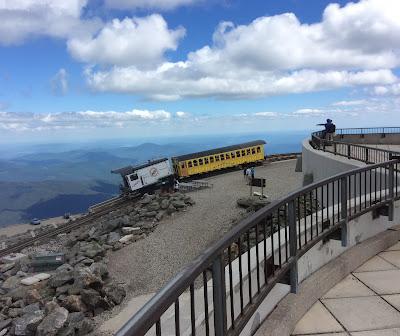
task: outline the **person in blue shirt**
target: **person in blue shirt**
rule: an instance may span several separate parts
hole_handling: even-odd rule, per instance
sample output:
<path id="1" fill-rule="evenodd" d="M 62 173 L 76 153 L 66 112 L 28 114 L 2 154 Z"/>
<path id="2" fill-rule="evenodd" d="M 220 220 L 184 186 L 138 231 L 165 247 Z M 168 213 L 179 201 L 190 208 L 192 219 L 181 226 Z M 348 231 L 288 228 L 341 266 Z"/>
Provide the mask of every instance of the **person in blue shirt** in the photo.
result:
<path id="1" fill-rule="evenodd" d="M 334 123 L 333 123 L 331 119 L 327 119 L 325 124 L 317 124 L 317 126 L 324 126 L 325 128 L 325 130 L 323 132 L 323 138 L 329 141 L 333 141 L 333 139 L 335 135 L 336 127 Z"/>

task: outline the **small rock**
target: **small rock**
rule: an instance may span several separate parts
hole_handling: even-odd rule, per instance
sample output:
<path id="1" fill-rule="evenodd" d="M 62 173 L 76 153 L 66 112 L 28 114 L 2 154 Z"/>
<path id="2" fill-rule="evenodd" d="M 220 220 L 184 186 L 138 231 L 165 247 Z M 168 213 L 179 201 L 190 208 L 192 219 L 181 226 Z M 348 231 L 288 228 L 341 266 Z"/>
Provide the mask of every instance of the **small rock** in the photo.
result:
<path id="1" fill-rule="evenodd" d="M 2 288 L 5 289 L 14 289 L 18 287 L 20 283 L 21 279 L 19 277 L 15 276 L 12 276 L 7 279 L 6 279 L 2 285 Z"/>
<path id="2" fill-rule="evenodd" d="M 123 246 L 124 245 L 120 242 L 118 242 L 114 244 L 112 248 L 113 251 L 116 251 L 122 248 Z"/>
<path id="3" fill-rule="evenodd" d="M 160 207 L 165 210 L 169 207 L 170 203 L 168 199 L 163 199 L 161 202 Z"/>
<path id="4" fill-rule="evenodd" d="M 43 321 L 37 326 L 36 336 L 52 336 L 56 335 L 58 331 L 62 328 L 67 320 L 68 316 L 68 311 L 62 307 L 58 307 L 43 319 Z"/>
<path id="5" fill-rule="evenodd" d="M 23 313 L 22 309 L 20 308 L 10 308 L 8 311 L 8 316 L 12 318 L 15 318 L 22 315 Z"/>
<path id="6" fill-rule="evenodd" d="M 51 277 L 51 275 L 47 273 L 40 273 L 35 275 L 21 280 L 21 284 L 28 286 L 35 284 L 43 280 L 45 280 Z"/>
<path id="7" fill-rule="evenodd" d="M 58 271 L 55 275 L 52 276 L 48 282 L 48 284 L 49 286 L 54 288 L 59 287 L 65 284 L 69 283 L 73 281 L 73 273 L 70 271 L 64 270 L 60 270 L 62 271 Z"/>
<path id="8" fill-rule="evenodd" d="M 82 268 L 77 268 L 75 271 L 75 277 L 74 286 L 77 286 L 83 288 L 89 288 L 87 287 L 96 288 L 101 288 L 103 283 L 102 282 L 101 277 L 99 277 L 92 273 L 91 269 L 87 267 L 80 267 Z"/>
<path id="9" fill-rule="evenodd" d="M 176 200 L 172 202 L 173 207 L 177 209 L 182 209 L 186 207 L 186 205 L 183 201 L 179 200 Z"/>
<path id="10" fill-rule="evenodd" d="M 83 312 L 87 311 L 87 307 L 86 306 L 79 295 L 70 295 L 64 300 L 63 301 L 62 305 L 70 312 Z"/>
<path id="11" fill-rule="evenodd" d="M 28 305 L 23 308 L 23 314 L 33 313 L 34 312 L 40 310 L 40 306 L 39 303 L 34 303 L 29 305 Z"/>
<path id="12" fill-rule="evenodd" d="M 3 273 L 4 273 L 12 269 L 15 265 L 15 263 L 14 262 L 10 262 L 12 263 L 0 264 L 0 272 Z"/>
<path id="13" fill-rule="evenodd" d="M 103 289 L 106 295 L 117 305 L 118 305 L 122 302 L 126 295 L 126 291 L 123 286 L 115 284 L 109 284 L 105 286 L 104 285 Z"/>
<path id="14" fill-rule="evenodd" d="M 14 320 L 13 324 L 15 328 L 15 335 L 34 335 L 37 327 L 41 322 L 43 319 L 45 315 L 43 310 L 38 310 L 32 313 L 26 314 L 19 318 Z"/>
<path id="15" fill-rule="evenodd" d="M 105 264 L 101 262 L 97 262 L 95 263 L 94 263 L 89 267 L 92 273 L 98 277 L 102 279 L 103 279 L 107 278 L 109 274 L 108 271 L 106 264 Z"/>
<path id="16" fill-rule="evenodd" d="M 117 232 L 110 232 L 107 239 L 107 244 L 111 245 L 115 243 L 120 240 L 121 237 L 119 233 Z"/>
<path id="17" fill-rule="evenodd" d="M 121 230 L 124 235 L 133 234 L 140 234 L 141 232 L 141 228 L 139 227 L 123 227 Z"/>
<path id="18" fill-rule="evenodd" d="M 123 243 L 127 243 L 132 240 L 134 236 L 133 234 L 131 234 L 123 236 L 120 240 L 119 238 L 119 242 L 125 244 Z"/>
<path id="19" fill-rule="evenodd" d="M 31 289 L 33 290 L 28 290 L 25 295 L 24 300 L 26 304 L 30 305 L 34 303 L 39 302 L 43 299 L 42 298 L 40 294 L 37 289 Z"/>
<path id="20" fill-rule="evenodd" d="M 81 297 L 83 302 L 87 305 L 93 309 L 100 308 L 107 310 L 111 308 L 112 308 L 112 304 L 107 300 L 102 297 L 101 296 L 98 292 L 92 289 L 85 289 L 81 291 Z"/>

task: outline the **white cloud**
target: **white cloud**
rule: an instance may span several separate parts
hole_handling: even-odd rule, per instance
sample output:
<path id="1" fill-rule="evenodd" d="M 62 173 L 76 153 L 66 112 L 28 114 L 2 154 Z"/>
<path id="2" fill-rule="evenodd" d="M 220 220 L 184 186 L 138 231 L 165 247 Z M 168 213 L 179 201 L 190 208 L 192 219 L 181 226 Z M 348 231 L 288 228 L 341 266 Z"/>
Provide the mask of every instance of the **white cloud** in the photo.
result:
<path id="1" fill-rule="evenodd" d="M 400 95 L 400 83 L 396 83 L 391 85 L 385 86 L 378 86 L 374 87 L 373 92 L 374 94 L 379 96 L 392 95 L 397 96 L 395 95 Z"/>
<path id="2" fill-rule="evenodd" d="M 317 116 L 324 115 L 326 112 L 323 110 L 319 109 L 303 108 L 304 109 L 299 109 L 292 113 L 296 115 L 311 116 Z"/>
<path id="3" fill-rule="evenodd" d="M 174 30 L 169 30 L 167 24 L 163 17 L 157 14 L 154 14 L 149 16 L 141 18 L 126 18 L 122 20 L 115 19 L 105 25 L 96 36 L 92 37 L 72 39 L 68 41 L 68 49 L 73 57 L 84 62 L 100 64 L 109 64 L 122 66 L 135 65 L 139 67 L 148 66 L 153 66 L 162 61 L 164 53 L 168 50 L 176 50 L 179 40 L 185 35 L 185 30 L 181 27 Z"/>
<path id="4" fill-rule="evenodd" d="M 187 112 L 179 111 L 177 113 L 176 111 L 176 116 L 179 118 L 187 118 L 189 115 Z"/>
<path id="5" fill-rule="evenodd" d="M 60 95 L 64 95 L 67 93 L 68 89 L 68 75 L 67 71 L 63 68 L 61 68 L 51 80 L 50 85 L 51 83 L 51 87 L 53 94 Z"/>
<path id="6" fill-rule="evenodd" d="M 124 112 L 110 111 L 91 111 L 67 112 L 46 114 L 34 113 L 0 112 L 0 129 L 19 131 L 25 131 L 30 130 L 39 131 L 44 130 L 90 128 L 127 127 L 141 123 L 146 124 L 156 122 L 168 122 L 172 117 L 172 113 L 164 110 L 153 110 L 155 111 L 133 109 L 133 110 Z"/>
<path id="7" fill-rule="evenodd" d="M 353 106 L 364 105 L 368 102 L 365 100 L 352 100 L 348 101 L 346 100 L 342 100 L 344 101 L 339 101 L 332 104 L 334 106 Z"/>
<path id="8" fill-rule="evenodd" d="M 95 67 L 86 73 L 89 85 L 95 90 L 130 93 L 143 95 L 151 99 L 174 100 L 189 97 L 250 98 L 289 93 L 300 93 L 356 86 L 381 85 L 393 84 L 398 79 L 390 70 L 400 65 L 400 0 L 362 0 L 357 3 L 350 3 L 343 7 L 336 5 L 330 5 L 324 10 L 322 22 L 312 24 L 302 24 L 295 15 L 290 13 L 267 17 L 261 17 L 246 25 L 235 26 L 232 22 L 224 22 L 219 25 L 213 36 L 213 43 L 188 54 L 186 60 L 175 62 L 165 62 L 152 69 L 141 69 L 136 66 L 113 66 L 108 69 L 99 69 Z"/>
<path id="9" fill-rule="evenodd" d="M 135 9 L 140 8 L 153 9 L 170 10 L 180 6 L 185 6 L 193 4 L 203 0 L 195 0 L 105 0 L 106 6 L 110 8 L 121 9 Z"/>
<path id="10" fill-rule="evenodd" d="M 275 112 L 257 112 L 253 114 L 258 117 L 265 117 L 272 118 L 277 116 L 279 115 Z"/>
<path id="11" fill-rule="evenodd" d="M 87 3 L 87 0 L 70 0 L 66 1 L 50 0 L 0 0 L 0 44 L 7 45 L 20 43 L 29 38 L 37 36 L 47 36 L 59 38 L 66 38 L 85 35 L 91 33 L 98 28 L 100 21 L 99 19 L 82 20 L 81 17 L 83 10 Z"/>

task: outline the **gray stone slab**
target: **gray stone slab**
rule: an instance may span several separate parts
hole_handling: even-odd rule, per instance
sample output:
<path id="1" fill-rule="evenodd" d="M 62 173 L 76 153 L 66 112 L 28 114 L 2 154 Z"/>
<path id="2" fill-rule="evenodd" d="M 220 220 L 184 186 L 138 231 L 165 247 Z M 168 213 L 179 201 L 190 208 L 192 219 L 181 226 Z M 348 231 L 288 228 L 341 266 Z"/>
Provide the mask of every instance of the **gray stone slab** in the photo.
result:
<path id="1" fill-rule="evenodd" d="M 369 331 L 353 332 L 349 335 L 354 336 L 400 336 L 400 328 L 395 328 L 391 329 L 385 329 Z"/>
<path id="2" fill-rule="evenodd" d="M 322 298 L 337 298 L 352 297 L 371 296 L 376 294 L 372 291 L 355 277 L 353 275 L 349 275 L 343 280 L 326 293 Z"/>
<path id="3" fill-rule="evenodd" d="M 386 250 L 387 251 L 400 250 L 400 242 L 397 242 L 397 243 Z"/>
<path id="4" fill-rule="evenodd" d="M 339 332 L 344 330 L 341 326 L 335 319 L 329 311 L 322 305 L 320 301 L 317 301 L 311 308 L 303 317 L 297 324 L 294 330 L 293 335 L 311 334 Z"/>
<path id="5" fill-rule="evenodd" d="M 374 256 L 374 257 L 370 259 L 361 266 L 354 271 L 355 272 L 364 272 L 375 271 L 390 270 L 397 269 L 396 267 L 388 262 L 384 259 L 378 256 Z"/>
<path id="6" fill-rule="evenodd" d="M 386 251 L 381 253 L 380 252 L 379 256 L 387 261 L 392 264 L 400 268 L 400 251 Z"/>
<path id="7" fill-rule="evenodd" d="M 347 298 L 325 299 L 322 301 L 339 322 L 349 331 L 360 331 L 382 329 L 386 329 L 400 327 L 400 313 L 381 298 L 377 296 L 371 296 L 367 297 Z"/>
<path id="8" fill-rule="evenodd" d="M 395 294 L 391 295 L 383 295 L 382 297 L 387 301 L 393 306 L 397 309 L 400 310 L 400 294 Z"/>
<path id="9" fill-rule="evenodd" d="M 356 277 L 371 289 L 377 293 L 381 295 L 390 294 L 400 294 L 400 270 L 386 270 L 388 271 L 365 272 L 357 273 L 353 273 Z"/>

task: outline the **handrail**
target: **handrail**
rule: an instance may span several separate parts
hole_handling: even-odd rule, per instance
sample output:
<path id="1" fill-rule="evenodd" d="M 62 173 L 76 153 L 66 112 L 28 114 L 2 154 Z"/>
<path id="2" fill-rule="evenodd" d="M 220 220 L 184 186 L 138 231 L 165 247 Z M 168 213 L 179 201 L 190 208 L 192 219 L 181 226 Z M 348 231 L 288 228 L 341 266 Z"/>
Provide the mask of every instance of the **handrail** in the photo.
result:
<path id="1" fill-rule="evenodd" d="M 287 279 L 293 293 L 297 291 L 298 283 L 297 260 L 313 246 L 322 240 L 333 239 L 340 233 L 342 245 L 346 246 L 348 221 L 374 209 L 389 205 L 389 221 L 393 216 L 393 202 L 400 198 L 398 175 L 400 160 L 396 159 L 370 165 L 333 176 L 299 189 L 259 210 L 243 220 L 186 266 L 172 279 L 135 315 L 116 334 L 137 336 L 146 335 L 150 329 L 158 336 L 165 334 L 180 334 L 190 330 L 193 336 L 199 329 L 204 335 L 237 336 L 274 285 Z M 183 297 L 189 296 L 190 308 L 182 310 Z M 201 324 L 197 323 L 199 316 L 203 319 Z M 186 313 L 191 317 L 181 318 Z M 236 279 L 233 274 L 239 275 L 235 284 Z M 239 286 L 239 292 L 234 290 Z M 163 314 L 170 309 L 169 314 Z"/>
<path id="2" fill-rule="evenodd" d="M 400 152 L 368 146 L 361 144 L 352 143 L 335 140 L 331 141 L 324 138 L 323 131 L 318 131 L 311 134 L 311 144 L 314 148 L 337 155 L 346 157 L 349 159 L 354 159 L 368 164 L 385 162 L 390 160 L 394 156 L 400 156 Z M 394 127 L 390 128 L 385 126 L 385 128 L 357 129 L 341 129 L 337 130 L 340 135 L 351 134 L 344 132 L 355 130 L 375 130 L 373 131 L 390 129 L 397 130 L 400 134 L 400 128 Z M 386 134 L 388 133 L 359 133 L 357 134 Z"/>

